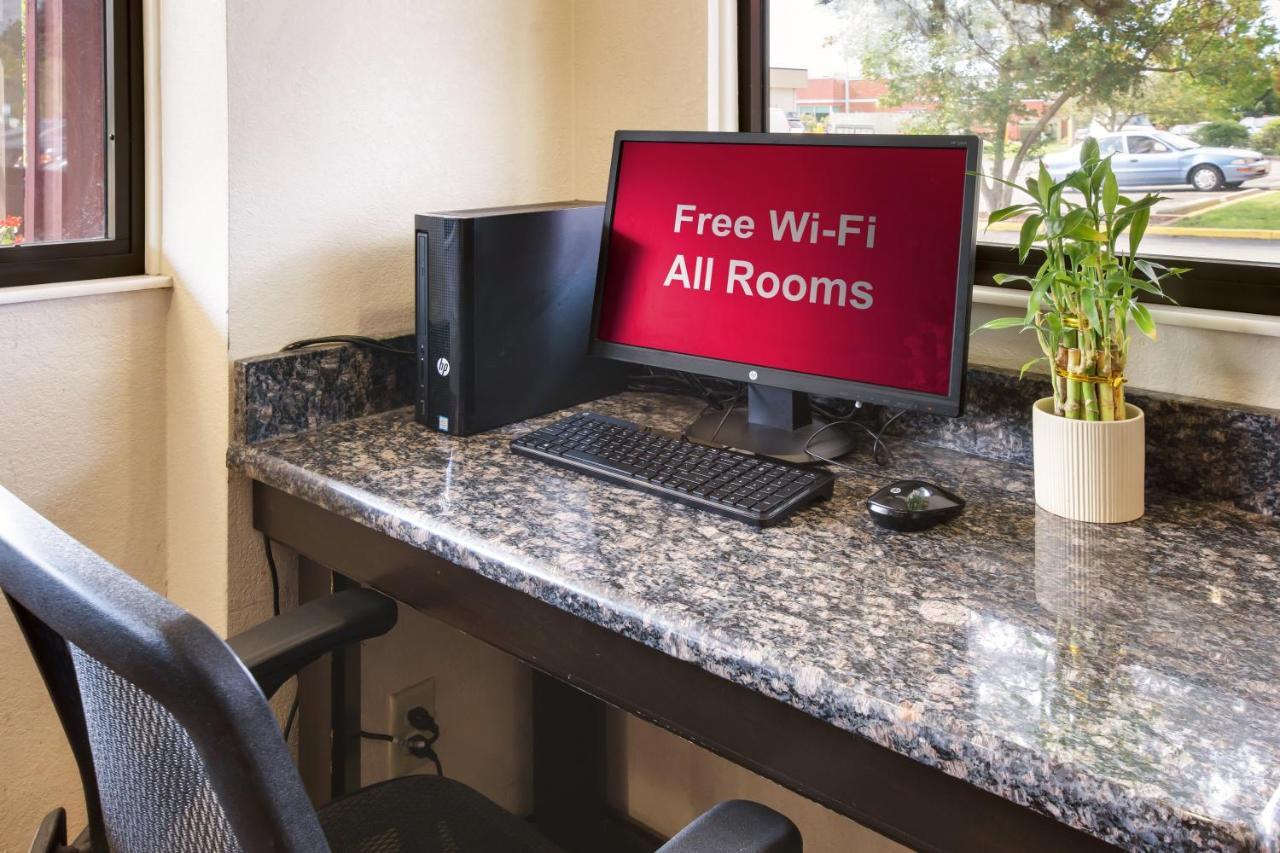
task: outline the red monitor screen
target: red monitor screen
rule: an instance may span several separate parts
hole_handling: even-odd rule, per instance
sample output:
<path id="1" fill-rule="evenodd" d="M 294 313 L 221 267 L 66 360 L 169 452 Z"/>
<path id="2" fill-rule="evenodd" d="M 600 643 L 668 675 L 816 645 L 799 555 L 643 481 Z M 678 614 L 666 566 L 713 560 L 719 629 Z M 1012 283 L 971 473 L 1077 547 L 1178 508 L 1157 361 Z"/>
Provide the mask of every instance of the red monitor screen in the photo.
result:
<path id="1" fill-rule="evenodd" d="M 962 265 L 974 237 L 965 224 L 967 148 L 841 144 L 772 144 L 623 140 L 616 155 L 610 230 L 596 331 L 599 341 L 943 396 L 949 393 L 956 347 L 957 288 L 968 283 Z"/>

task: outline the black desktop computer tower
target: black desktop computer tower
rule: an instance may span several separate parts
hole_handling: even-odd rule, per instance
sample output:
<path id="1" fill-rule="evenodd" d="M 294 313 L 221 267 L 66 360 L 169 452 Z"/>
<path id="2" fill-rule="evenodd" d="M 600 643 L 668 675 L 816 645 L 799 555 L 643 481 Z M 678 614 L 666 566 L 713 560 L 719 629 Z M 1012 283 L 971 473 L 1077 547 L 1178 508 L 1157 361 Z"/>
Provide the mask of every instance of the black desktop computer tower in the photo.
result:
<path id="1" fill-rule="evenodd" d="M 626 365 L 587 355 L 603 220 L 601 203 L 568 202 L 416 215 L 416 349 L 418 365 L 415 417 L 426 426 L 454 435 L 469 435 L 619 392 L 626 387 Z"/>

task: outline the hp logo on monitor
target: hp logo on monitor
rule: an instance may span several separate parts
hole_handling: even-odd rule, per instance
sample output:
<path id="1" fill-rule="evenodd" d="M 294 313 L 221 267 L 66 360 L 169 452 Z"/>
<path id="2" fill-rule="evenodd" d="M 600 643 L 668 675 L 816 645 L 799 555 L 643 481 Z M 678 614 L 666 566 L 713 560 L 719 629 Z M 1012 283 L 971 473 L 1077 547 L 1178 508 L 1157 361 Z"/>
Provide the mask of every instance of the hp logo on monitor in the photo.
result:
<path id="1" fill-rule="evenodd" d="M 748 379 L 755 382 L 758 378 L 758 372 L 755 370 L 750 370 L 748 373 Z"/>
<path id="2" fill-rule="evenodd" d="M 448 376 L 451 368 L 448 360 L 442 357 L 437 360 L 436 365 L 437 373 L 442 377 Z"/>

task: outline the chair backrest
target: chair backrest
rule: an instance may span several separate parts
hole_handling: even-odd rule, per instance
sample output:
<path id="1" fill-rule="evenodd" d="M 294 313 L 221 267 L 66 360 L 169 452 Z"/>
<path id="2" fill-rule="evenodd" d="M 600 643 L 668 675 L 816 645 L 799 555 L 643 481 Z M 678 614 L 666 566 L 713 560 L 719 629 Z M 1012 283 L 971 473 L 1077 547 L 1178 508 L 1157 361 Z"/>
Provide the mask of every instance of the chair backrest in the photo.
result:
<path id="1" fill-rule="evenodd" d="M 161 851 L 327 851 L 328 847 L 271 710 L 253 678 L 227 645 L 200 621 L 108 563 L 0 487 L 0 585 L 15 614 L 49 690 L 75 756 L 84 785 L 93 850 L 138 853 Z"/>

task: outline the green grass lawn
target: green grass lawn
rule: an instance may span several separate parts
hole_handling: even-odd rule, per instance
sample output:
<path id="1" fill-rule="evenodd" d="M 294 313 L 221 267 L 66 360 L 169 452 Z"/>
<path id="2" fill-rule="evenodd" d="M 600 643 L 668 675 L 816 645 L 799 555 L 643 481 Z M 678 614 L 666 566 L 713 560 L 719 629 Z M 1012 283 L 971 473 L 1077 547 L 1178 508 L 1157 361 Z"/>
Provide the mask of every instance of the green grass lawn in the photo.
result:
<path id="1" fill-rule="evenodd" d="M 1280 229 L 1280 192 L 1272 191 L 1261 195 L 1187 217 L 1172 224 L 1176 227 L 1200 227 L 1250 229 Z"/>

